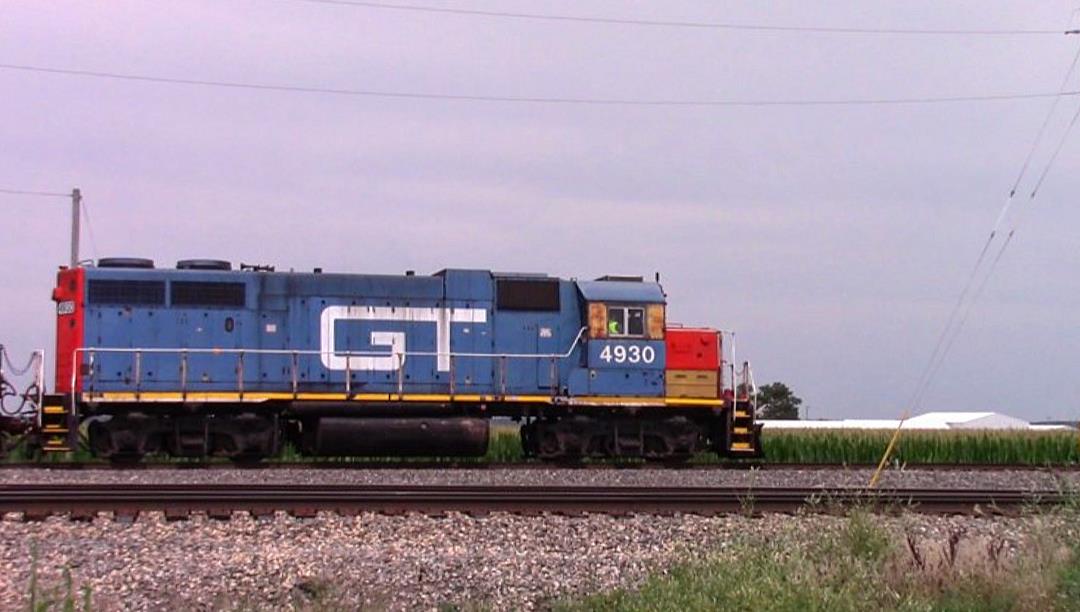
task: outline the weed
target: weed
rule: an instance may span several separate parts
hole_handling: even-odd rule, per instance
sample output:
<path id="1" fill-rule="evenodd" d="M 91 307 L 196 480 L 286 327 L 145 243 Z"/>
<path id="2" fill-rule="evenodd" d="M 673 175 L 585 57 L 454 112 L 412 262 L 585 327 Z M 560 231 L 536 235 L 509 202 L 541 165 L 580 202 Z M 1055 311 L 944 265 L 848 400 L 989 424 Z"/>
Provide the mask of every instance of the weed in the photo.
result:
<path id="1" fill-rule="evenodd" d="M 911 530 L 899 535 L 882 528 L 871 513 L 859 508 L 840 526 L 808 534 L 794 530 L 764 538 L 750 538 L 722 553 L 713 553 L 650 578 L 637 590 L 619 590 L 555 604 L 555 609 L 579 611 L 646 610 L 815 610 L 839 612 L 873 609 L 885 611 L 1003 611 L 1045 609 L 1075 610 L 1080 599 L 1080 555 L 1075 544 L 1066 556 L 1060 554 L 1062 539 L 1037 539 L 1008 559 L 1007 543 L 999 538 L 978 538 L 961 529 L 952 530 L 939 539 L 922 539 Z"/>
<path id="2" fill-rule="evenodd" d="M 843 543 L 847 551 L 856 558 L 872 562 L 878 562 L 890 551 L 892 544 L 887 534 L 878 526 L 874 522 L 872 514 L 866 509 L 856 508 L 850 512 L 847 523 L 842 533 Z"/>
<path id="3" fill-rule="evenodd" d="M 90 612 L 92 608 L 92 602 L 91 589 L 85 584 L 80 590 L 82 595 L 81 600 L 76 597 L 73 578 L 69 568 L 64 567 L 62 571 L 62 585 L 43 586 L 39 574 L 39 563 L 37 543 L 31 543 L 30 576 L 29 580 L 28 607 L 29 612 L 51 612 L 55 611 L 70 612 Z"/>

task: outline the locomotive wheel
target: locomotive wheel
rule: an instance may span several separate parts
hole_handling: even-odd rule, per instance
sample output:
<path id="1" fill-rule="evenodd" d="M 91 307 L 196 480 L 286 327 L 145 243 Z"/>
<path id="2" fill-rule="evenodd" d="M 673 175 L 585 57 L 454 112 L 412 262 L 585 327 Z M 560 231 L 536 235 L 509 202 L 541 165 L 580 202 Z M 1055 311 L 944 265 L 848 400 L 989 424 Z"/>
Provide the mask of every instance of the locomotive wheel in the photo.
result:
<path id="1" fill-rule="evenodd" d="M 159 446 L 158 441 L 159 437 L 156 433 L 156 419 L 150 418 L 142 414 L 133 413 L 123 416 L 114 416 L 99 420 L 91 420 L 87 427 L 89 442 L 88 446 L 92 454 L 98 457 L 108 458 L 111 462 L 127 464 L 139 462 L 146 453 L 158 450 Z"/>
<path id="2" fill-rule="evenodd" d="M 527 455 L 554 462 L 579 461 L 584 458 L 641 460 L 658 463 L 685 464 L 697 452 L 707 450 L 707 440 L 704 429 L 700 425 L 682 417 L 642 420 L 622 418 L 594 418 L 578 416 L 566 419 L 537 421 L 524 426 L 522 440 Z"/>

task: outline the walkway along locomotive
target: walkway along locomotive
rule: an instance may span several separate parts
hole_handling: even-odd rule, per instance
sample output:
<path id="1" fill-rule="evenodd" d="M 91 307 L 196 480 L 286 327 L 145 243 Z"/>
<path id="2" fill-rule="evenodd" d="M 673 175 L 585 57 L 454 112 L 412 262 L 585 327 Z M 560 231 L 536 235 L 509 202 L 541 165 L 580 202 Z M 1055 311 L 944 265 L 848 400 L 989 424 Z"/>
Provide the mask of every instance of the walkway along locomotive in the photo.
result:
<path id="1" fill-rule="evenodd" d="M 634 277 L 605 277 L 591 281 L 451 268 L 428 276 L 282 272 L 212 260 L 181 260 L 175 269 L 155 268 L 150 260 L 114 258 L 60 270 L 53 295 L 57 314 L 55 386 L 44 398 L 39 417 L 45 451 L 69 451 L 85 429 L 93 454 L 122 462 L 158 452 L 187 457 L 224 456 L 247 461 L 275 455 L 290 441 L 304 454 L 368 456 L 474 456 L 486 453 L 491 417 L 509 417 L 520 424 L 525 454 L 549 460 L 619 456 L 676 461 L 707 450 L 735 458 L 760 454 L 759 427 L 754 421 L 751 371 L 725 360 L 720 330 L 669 326 L 665 319 L 665 295 L 660 285 Z"/>

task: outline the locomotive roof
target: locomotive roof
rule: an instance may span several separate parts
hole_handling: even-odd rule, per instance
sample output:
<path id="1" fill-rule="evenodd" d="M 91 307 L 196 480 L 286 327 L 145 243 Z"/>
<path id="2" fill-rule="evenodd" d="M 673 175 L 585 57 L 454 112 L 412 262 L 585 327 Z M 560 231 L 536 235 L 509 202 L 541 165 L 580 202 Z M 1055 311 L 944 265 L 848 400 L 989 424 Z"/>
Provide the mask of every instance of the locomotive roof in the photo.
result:
<path id="1" fill-rule="evenodd" d="M 665 303 L 665 297 L 660 285 L 656 283 L 624 281 L 578 281 L 577 285 L 582 295 L 587 301 L 612 302 L 654 303 Z"/>
<path id="2" fill-rule="evenodd" d="M 632 280 L 621 280 L 625 277 L 606 277 L 593 281 L 574 281 L 585 301 L 641 303 L 666 303 L 666 298 L 659 283 Z M 454 274 L 476 274 L 489 275 L 496 279 L 508 279 L 562 281 L 558 278 L 542 274 L 495 272 L 484 270 L 443 269 L 430 276 L 340 273 L 278 271 L 277 275 L 293 275 L 340 280 L 351 279 L 386 282 L 391 281 L 407 281 L 420 284 Z M 269 271 L 254 272 L 250 270 L 180 270 L 169 268 L 133 268 L 113 267 L 99 268 L 89 267 L 95 274 L 120 275 L 131 278 L 153 278 L 162 274 L 178 274 L 188 277 L 219 278 L 224 275 L 255 274 L 265 274 Z"/>

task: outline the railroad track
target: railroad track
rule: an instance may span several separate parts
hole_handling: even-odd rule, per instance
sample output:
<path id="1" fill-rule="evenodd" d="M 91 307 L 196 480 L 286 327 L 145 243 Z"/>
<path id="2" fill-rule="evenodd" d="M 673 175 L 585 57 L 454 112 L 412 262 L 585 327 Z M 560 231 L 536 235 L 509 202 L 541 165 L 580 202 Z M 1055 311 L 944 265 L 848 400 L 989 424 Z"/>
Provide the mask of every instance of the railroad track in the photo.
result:
<path id="1" fill-rule="evenodd" d="M 495 462 L 415 461 L 362 461 L 326 461 L 266 462 L 243 464 L 228 462 L 169 462 L 113 463 L 101 461 L 73 462 L 56 462 L 40 461 L 0 463 L 0 472 L 6 469 L 19 470 L 45 469 L 78 471 L 83 470 L 147 471 L 164 470 L 394 470 L 406 469 L 431 470 L 622 470 L 665 469 L 685 471 L 702 470 L 761 470 L 765 471 L 786 470 L 860 470 L 875 469 L 877 464 L 777 463 L 745 462 L 668 464 L 641 462 L 616 463 L 610 462 L 590 463 Z M 889 465 L 888 470 L 925 471 L 1001 471 L 1006 470 L 1029 471 L 1072 472 L 1080 471 L 1080 464 L 1049 465 L 1009 464 L 936 463 L 932 464 L 905 464 L 901 466 Z"/>
<path id="2" fill-rule="evenodd" d="M 172 519 L 181 519 L 197 513 L 225 519 L 240 511 L 263 517 L 280 511 L 307 518 L 323 510 L 351 516 L 362 512 L 442 514 L 452 511 L 473 514 L 504 512 L 523 514 L 557 513 L 654 514 L 694 513 L 707 515 L 733 513 L 792 512 L 801 509 L 824 512 L 857 505 L 879 511 L 904 510 L 928 513 L 1014 514 L 1026 508 L 1067 503 L 1071 497 L 1058 491 L 822 488 L 578 487 L 520 486 L 278 485 L 158 485 L 0 484 L 0 513 L 20 513 L 24 519 L 33 520 L 61 514 L 74 519 L 90 519 L 107 512 L 121 519 L 136 517 L 140 512 L 157 511 Z"/>

